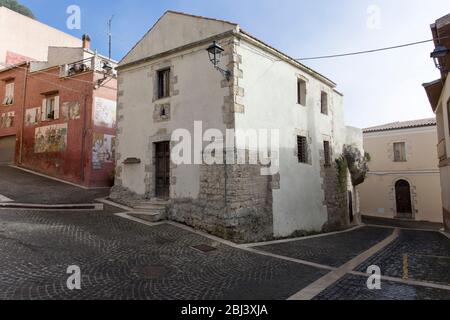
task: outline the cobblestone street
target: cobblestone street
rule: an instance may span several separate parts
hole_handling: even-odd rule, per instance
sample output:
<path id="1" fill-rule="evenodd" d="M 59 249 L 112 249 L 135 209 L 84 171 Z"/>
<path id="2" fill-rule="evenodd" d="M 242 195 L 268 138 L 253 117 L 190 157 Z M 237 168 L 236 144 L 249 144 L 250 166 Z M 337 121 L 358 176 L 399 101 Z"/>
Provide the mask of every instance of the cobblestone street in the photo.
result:
<path id="1" fill-rule="evenodd" d="M 32 211 L 4 209 L 0 211 L 0 299 L 198 299 L 202 300 L 243 299 L 287 299 L 310 284 L 327 274 L 331 269 L 310 266 L 297 262 L 294 258 L 300 258 L 332 268 L 340 265 L 392 233 L 390 228 L 365 227 L 340 234 L 290 242 L 258 248 L 262 254 L 246 250 L 237 246 L 230 246 L 199 234 L 170 224 L 151 226 L 124 219 L 115 215 L 120 210 L 107 206 L 105 211 L 59 212 Z M 449 240 L 437 232 L 403 231 L 397 240 L 358 268 L 363 273 L 369 264 L 379 264 L 384 274 L 402 279 L 401 253 L 405 251 L 411 254 L 427 254 L 441 258 L 411 257 L 408 275 L 416 280 L 428 281 L 446 286 L 450 285 L 448 274 L 449 266 Z M 319 294 L 316 299 L 450 299 L 450 290 L 385 281 L 381 290 L 368 290 L 366 286 L 367 277 L 349 274 Z M 82 290 L 68 291 L 66 284 L 68 276 L 65 272 L 70 264 L 80 266 L 82 274 Z M 192 248 L 199 245 L 211 245 L 216 250 L 205 253 Z M 286 259 L 267 255 L 286 255 Z"/>

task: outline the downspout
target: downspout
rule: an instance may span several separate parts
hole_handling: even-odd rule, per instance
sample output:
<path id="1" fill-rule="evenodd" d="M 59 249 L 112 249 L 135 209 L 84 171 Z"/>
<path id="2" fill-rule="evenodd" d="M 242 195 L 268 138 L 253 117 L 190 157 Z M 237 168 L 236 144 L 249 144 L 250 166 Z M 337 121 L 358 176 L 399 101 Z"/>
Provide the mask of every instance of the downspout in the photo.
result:
<path id="1" fill-rule="evenodd" d="M 22 113 L 22 117 L 20 125 L 21 126 L 20 130 L 20 134 L 19 155 L 19 161 L 18 161 L 20 165 L 22 164 L 23 152 L 23 140 L 25 121 L 26 98 L 27 90 L 27 86 L 28 74 L 30 63 L 31 62 L 27 62 L 26 64 L 24 82 L 23 94 Z"/>
<path id="2" fill-rule="evenodd" d="M 83 184 L 85 181 L 85 167 L 84 169 L 85 163 L 85 150 L 86 142 L 85 142 L 87 134 L 87 130 L 86 126 L 87 122 L 87 102 L 88 94 L 84 95 L 84 110 L 82 136 L 82 141 L 81 156 L 80 160 L 81 170 L 81 177 Z"/>

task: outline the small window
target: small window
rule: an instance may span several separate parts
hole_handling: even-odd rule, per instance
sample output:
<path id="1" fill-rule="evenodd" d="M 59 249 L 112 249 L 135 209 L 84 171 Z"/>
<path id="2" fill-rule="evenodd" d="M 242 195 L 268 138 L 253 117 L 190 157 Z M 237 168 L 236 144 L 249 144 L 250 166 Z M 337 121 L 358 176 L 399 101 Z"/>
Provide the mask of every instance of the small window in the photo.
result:
<path id="1" fill-rule="evenodd" d="M 157 72 L 158 84 L 158 99 L 165 98 L 170 96 L 170 69 L 165 69 Z"/>
<path id="2" fill-rule="evenodd" d="M 324 165 L 328 167 L 331 166 L 331 155 L 330 142 L 328 141 L 324 141 Z"/>
<path id="3" fill-rule="evenodd" d="M 44 100 L 43 98 L 42 107 L 41 113 L 42 115 L 42 121 L 45 121 L 59 119 L 59 96 L 57 95 L 50 95 L 52 96 L 47 96 Z"/>
<path id="4" fill-rule="evenodd" d="M 328 95 L 327 93 L 322 91 L 321 94 L 321 113 L 325 115 L 328 115 Z"/>
<path id="5" fill-rule="evenodd" d="M 10 81 L 7 81 L 5 87 L 5 97 L 3 101 L 3 105 L 12 105 L 14 102 L 14 82 Z"/>
<path id="6" fill-rule="evenodd" d="M 404 142 L 400 142 L 398 143 L 394 143 L 394 161 L 397 162 L 405 162 L 406 160 L 406 145 Z"/>
<path id="7" fill-rule="evenodd" d="M 306 81 L 302 79 L 298 79 L 297 82 L 297 89 L 298 101 L 297 99 L 298 104 L 305 106 L 306 106 L 306 93 L 307 95 L 306 86 Z"/>
<path id="8" fill-rule="evenodd" d="M 307 138 L 303 136 L 299 136 L 297 137 L 298 157 L 298 161 L 301 163 L 308 163 L 308 151 Z"/>

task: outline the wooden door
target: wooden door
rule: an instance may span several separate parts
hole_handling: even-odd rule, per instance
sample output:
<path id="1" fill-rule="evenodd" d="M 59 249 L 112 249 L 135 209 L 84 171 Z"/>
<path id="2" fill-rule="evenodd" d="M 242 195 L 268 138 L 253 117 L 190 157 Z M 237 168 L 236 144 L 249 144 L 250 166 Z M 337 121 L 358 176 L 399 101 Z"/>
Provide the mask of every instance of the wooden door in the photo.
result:
<path id="1" fill-rule="evenodd" d="M 411 190 L 410 185 L 407 181 L 403 180 L 399 180 L 395 186 L 396 196 L 397 216 L 400 218 L 412 219 L 413 217 L 412 211 Z"/>
<path id="2" fill-rule="evenodd" d="M 155 165 L 156 197 L 158 198 L 165 199 L 169 198 L 170 192 L 170 142 L 165 142 L 155 143 Z"/>

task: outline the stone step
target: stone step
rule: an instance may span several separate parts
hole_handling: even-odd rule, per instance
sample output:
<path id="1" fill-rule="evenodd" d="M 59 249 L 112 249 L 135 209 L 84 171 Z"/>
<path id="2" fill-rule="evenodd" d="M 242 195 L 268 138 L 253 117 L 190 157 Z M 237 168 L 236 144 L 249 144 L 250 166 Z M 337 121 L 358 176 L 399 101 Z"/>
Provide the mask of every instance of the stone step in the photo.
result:
<path id="1" fill-rule="evenodd" d="M 151 213 L 145 212 L 134 211 L 127 214 L 129 215 L 136 218 L 146 221 L 154 223 L 162 221 L 166 219 L 166 215 L 164 211 L 164 213 L 155 213 L 149 214 Z"/>
<path id="2" fill-rule="evenodd" d="M 149 204 L 141 204 L 139 205 L 134 205 L 133 208 L 138 210 L 142 209 L 143 210 L 165 210 L 166 208 L 166 206 L 165 205 Z"/>

